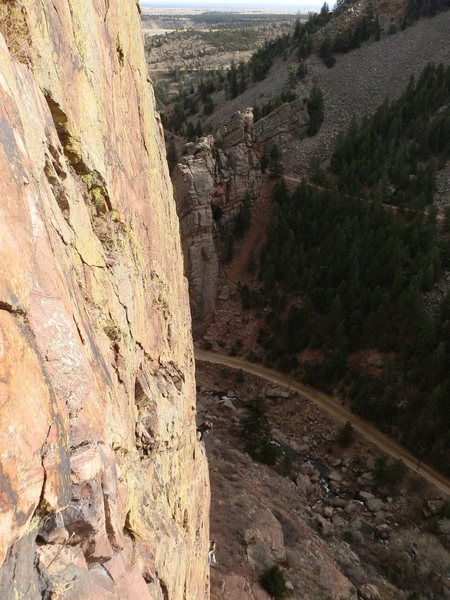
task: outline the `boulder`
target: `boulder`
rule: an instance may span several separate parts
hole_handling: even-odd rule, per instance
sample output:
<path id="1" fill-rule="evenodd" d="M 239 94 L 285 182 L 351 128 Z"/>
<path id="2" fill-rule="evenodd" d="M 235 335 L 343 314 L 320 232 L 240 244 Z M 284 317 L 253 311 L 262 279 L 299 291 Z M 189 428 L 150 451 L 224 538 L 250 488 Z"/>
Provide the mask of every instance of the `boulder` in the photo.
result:
<path id="1" fill-rule="evenodd" d="M 281 561 L 285 560 L 286 554 L 282 527 L 280 523 L 269 508 L 258 508 L 255 513 L 252 520 L 253 526 L 244 532 L 244 538 L 247 544 L 247 554 L 251 562 L 256 565 L 270 565 L 277 561 Z"/>
<path id="2" fill-rule="evenodd" d="M 360 491 L 359 493 L 359 497 L 365 502 L 368 500 L 373 499 L 375 498 L 374 494 L 364 491 Z"/>
<path id="3" fill-rule="evenodd" d="M 378 589 L 375 585 L 371 584 L 365 584 L 358 588 L 358 593 L 359 597 L 363 600 L 382 600 L 382 597 Z"/>
<path id="4" fill-rule="evenodd" d="M 219 597 L 220 600 L 270 600 L 270 596 L 257 584 L 251 585 L 245 577 L 234 574 L 230 574 L 223 577 L 220 584 Z"/>
<path id="5" fill-rule="evenodd" d="M 437 514 L 442 507 L 443 501 L 441 498 L 434 498 L 426 500 L 425 504 L 422 510 L 423 513 L 426 518 L 430 518 L 432 516 Z"/>
<path id="6" fill-rule="evenodd" d="M 342 476 L 338 471 L 334 470 L 330 472 L 328 478 L 329 476 L 330 481 L 335 481 L 333 482 L 340 483 L 342 480 Z"/>
<path id="7" fill-rule="evenodd" d="M 314 522 L 317 529 L 319 533 L 320 533 L 325 537 L 331 537 L 334 533 L 334 528 L 332 524 L 320 515 L 316 515 L 314 518 Z"/>
<path id="8" fill-rule="evenodd" d="M 231 293 L 230 288 L 228 285 L 224 285 L 221 290 L 218 297 L 219 297 L 220 300 L 225 301 L 229 300 L 230 296 Z"/>
<path id="9" fill-rule="evenodd" d="M 302 473 L 298 473 L 296 477 L 295 482 L 297 486 L 299 491 L 302 495 L 307 496 L 311 493 L 313 487 L 311 483 L 310 478 Z"/>
<path id="10" fill-rule="evenodd" d="M 382 500 L 375 498 L 369 498 L 371 499 L 367 499 L 365 503 L 369 511 L 375 513 L 382 510 L 384 506 L 384 504 Z"/>
<path id="11" fill-rule="evenodd" d="M 272 387 L 274 388 L 269 388 L 265 393 L 266 397 L 272 399 L 277 399 L 281 398 L 283 399 L 287 399 L 290 397 L 290 393 L 284 388 L 280 387 Z"/>

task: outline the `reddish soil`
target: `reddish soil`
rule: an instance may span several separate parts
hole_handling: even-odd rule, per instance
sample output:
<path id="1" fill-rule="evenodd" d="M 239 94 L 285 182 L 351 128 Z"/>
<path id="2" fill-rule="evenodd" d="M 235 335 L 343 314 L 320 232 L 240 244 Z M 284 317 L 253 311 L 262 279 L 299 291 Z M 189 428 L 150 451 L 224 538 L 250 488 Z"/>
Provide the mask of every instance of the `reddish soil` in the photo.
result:
<path id="1" fill-rule="evenodd" d="M 276 181 L 266 176 L 261 187 L 261 193 L 257 200 L 253 203 L 252 210 L 251 224 L 243 239 L 236 243 L 233 262 L 220 268 L 218 287 L 219 291 L 225 284 L 231 288 L 232 296 L 226 301 L 218 300 L 213 322 L 209 327 L 203 339 L 217 344 L 222 350 L 231 348 L 238 339 L 240 344 L 239 353 L 245 355 L 255 346 L 255 341 L 263 321 L 263 316 L 257 316 L 251 311 L 242 311 L 242 307 L 239 292 L 237 288 L 239 283 L 254 286 L 257 278 L 258 266 L 253 273 L 248 273 L 248 266 L 249 258 L 252 250 L 257 261 L 265 242 L 267 226 L 270 218 L 271 208 L 271 195 Z"/>
<path id="2" fill-rule="evenodd" d="M 381 376 L 385 363 L 389 361 L 393 356 L 393 354 L 384 354 L 374 349 L 367 349 L 352 353 L 348 357 L 348 366 L 352 369 L 365 372 L 370 375 L 377 376 Z"/>
<path id="3" fill-rule="evenodd" d="M 254 281 L 256 274 L 248 273 L 247 266 L 252 250 L 256 259 L 259 256 L 266 239 L 266 231 L 270 217 L 271 209 L 271 195 L 276 181 L 266 177 L 263 182 L 260 195 L 254 203 L 252 207 L 252 214 L 250 227 L 242 241 L 236 244 L 233 262 L 223 268 L 224 275 L 229 282 L 235 285 L 240 281 L 242 283 L 249 283 Z"/>
<path id="4" fill-rule="evenodd" d="M 299 364 L 304 365 L 302 364 L 309 363 L 319 363 L 323 362 L 324 358 L 322 350 L 315 350 L 307 348 L 300 353 L 299 353 L 297 357 Z"/>

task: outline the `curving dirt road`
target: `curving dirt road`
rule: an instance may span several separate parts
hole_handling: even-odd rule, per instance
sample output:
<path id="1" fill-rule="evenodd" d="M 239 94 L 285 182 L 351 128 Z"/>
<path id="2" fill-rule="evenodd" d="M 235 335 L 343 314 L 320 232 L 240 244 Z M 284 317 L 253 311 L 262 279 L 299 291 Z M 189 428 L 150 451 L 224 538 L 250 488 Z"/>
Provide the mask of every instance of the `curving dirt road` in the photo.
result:
<path id="1" fill-rule="evenodd" d="M 202 350 L 196 348 L 195 353 L 196 360 L 218 364 L 241 370 L 268 380 L 278 385 L 285 386 L 311 401 L 334 418 L 342 422 L 350 421 L 355 430 L 359 432 L 366 440 L 378 447 L 381 451 L 393 457 L 402 459 L 410 469 L 417 472 L 429 482 L 445 494 L 450 496 L 450 481 L 433 468 L 421 461 L 398 443 L 389 438 L 367 422 L 363 420 L 344 407 L 339 404 L 331 397 L 304 384 L 295 381 L 286 375 L 263 366 L 259 364 L 251 363 L 240 358 L 222 355 Z"/>

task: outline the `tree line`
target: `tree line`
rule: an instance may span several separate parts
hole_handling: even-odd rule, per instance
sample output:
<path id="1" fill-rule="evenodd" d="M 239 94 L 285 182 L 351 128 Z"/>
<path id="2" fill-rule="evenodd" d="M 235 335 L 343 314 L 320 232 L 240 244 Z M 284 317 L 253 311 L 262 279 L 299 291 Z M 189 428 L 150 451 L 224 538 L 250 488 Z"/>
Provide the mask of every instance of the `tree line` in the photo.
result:
<path id="1" fill-rule="evenodd" d="M 450 290 L 441 301 L 430 306 L 429 294 L 443 274 L 450 269 L 450 239 L 437 223 L 433 208 L 423 209 L 431 202 L 437 165 L 450 158 L 449 147 L 450 68 L 430 64 L 397 101 L 385 102 L 373 116 L 353 124 L 339 142 L 328 172 L 317 171 L 315 184 L 303 182 L 292 195 L 282 180 L 276 185 L 266 244 L 259 258 L 259 286 L 253 289 L 243 286 L 241 292 L 244 309 L 269 307 L 257 339 L 268 364 L 301 375 L 307 382 L 330 391 L 337 387 L 343 396 L 351 399 L 353 410 L 396 435 L 419 456 L 424 457 L 450 473 Z M 348 355 L 368 349 L 376 349 L 385 358 L 378 375 L 351 366 Z M 304 349 L 317 350 L 321 359 L 300 364 L 298 356 Z M 384 205 L 386 200 L 397 204 L 396 211 Z"/>

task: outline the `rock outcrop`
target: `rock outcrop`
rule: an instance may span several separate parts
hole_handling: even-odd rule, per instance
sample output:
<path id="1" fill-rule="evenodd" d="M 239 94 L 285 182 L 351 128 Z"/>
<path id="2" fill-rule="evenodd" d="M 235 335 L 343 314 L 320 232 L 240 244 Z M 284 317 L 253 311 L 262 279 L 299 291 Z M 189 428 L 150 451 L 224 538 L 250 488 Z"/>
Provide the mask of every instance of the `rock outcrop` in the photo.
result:
<path id="1" fill-rule="evenodd" d="M 244 201 L 255 201 L 261 182 L 261 173 L 255 147 L 252 110 L 236 113 L 220 133 L 221 147 L 217 146 L 212 136 L 208 136 L 196 144 L 192 143 L 186 146 L 186 155 L 175 168 L 172 177 L 175 198 L 179 215 L 186 274 L 189 281 L 189 290 L 194 333 L 201 333 L 207 325 L 214 311 L 216 299 L 220 249 L 224 237 L 232 235 L 230 225 L 242 209 Z"/>
<path id="2" fill-rule="evenodd" d="M 264 149 L 268 155 L 273 147 L 277 143 L 282 153 L 283 145 L 292 140 L 298 141 L 304 139 L 307 135 L 309 117 L 306 108 L 306 99 L 298 98 L 289 103 L 285 103 L 260 120 L 255 125 L 255 133 L 258 141 Z"/>
<path id="3" fill-rule="evenodd" d="M 187 290 L 184 278 L 178 224 L 167 167 L 161 127 L 156 115 L 153 95 L 147 83 L 137 2 L 115 0 L 0 0 L 0 184 L 1 188 L 0 223 L 0 597 L 4 600 L 55 598 L 143 600 L 153 598 L 200 600 L 209 598 L 207 553 L 208 547 L 209 485 L 204 450 L 196 441 L 194 369 Z"/>

